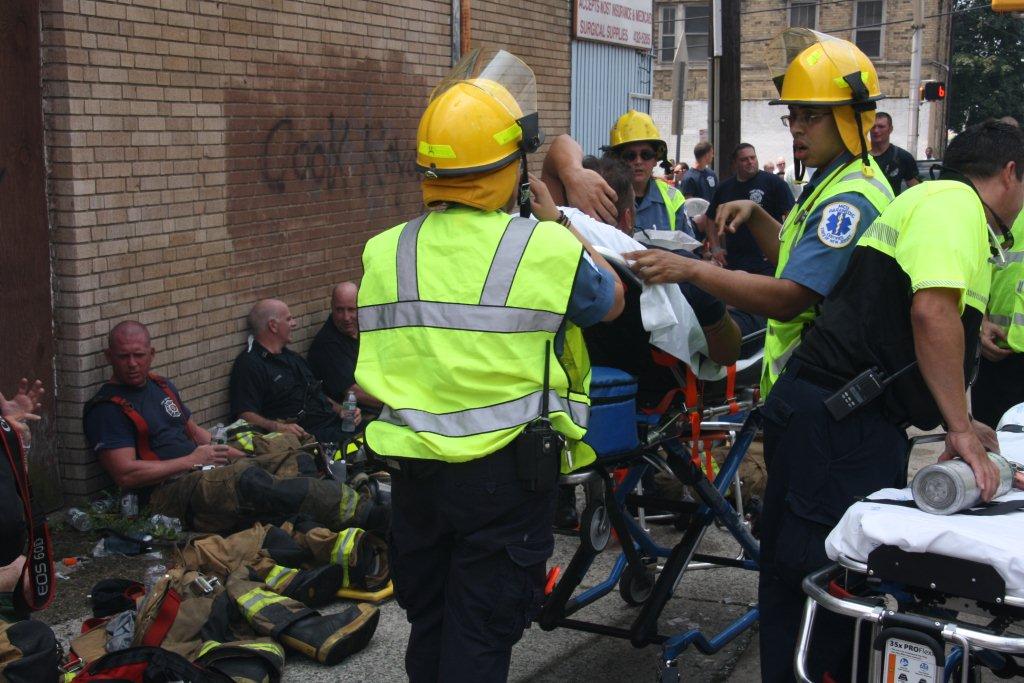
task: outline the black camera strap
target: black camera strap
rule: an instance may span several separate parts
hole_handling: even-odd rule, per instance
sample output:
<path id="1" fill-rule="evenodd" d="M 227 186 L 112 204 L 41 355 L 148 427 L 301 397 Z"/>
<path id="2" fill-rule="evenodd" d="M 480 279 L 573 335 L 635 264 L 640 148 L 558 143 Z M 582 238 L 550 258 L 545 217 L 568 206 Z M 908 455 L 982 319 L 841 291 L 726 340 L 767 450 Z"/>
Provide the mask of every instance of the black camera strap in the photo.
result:
<path id="1" fill-rule="evenodd" d="M 55 578 L 52 546 L 44 512 L 33 504 L 25 454 L 21 439 L 10 423 L 0 417 L 0 441 L 22 502 L 29 543 L 27 557 L 18 586 L 12 593 L 13 606 L 16 612 L 38 611 L 47 607 L 52 600 L 55 592 Z"/>

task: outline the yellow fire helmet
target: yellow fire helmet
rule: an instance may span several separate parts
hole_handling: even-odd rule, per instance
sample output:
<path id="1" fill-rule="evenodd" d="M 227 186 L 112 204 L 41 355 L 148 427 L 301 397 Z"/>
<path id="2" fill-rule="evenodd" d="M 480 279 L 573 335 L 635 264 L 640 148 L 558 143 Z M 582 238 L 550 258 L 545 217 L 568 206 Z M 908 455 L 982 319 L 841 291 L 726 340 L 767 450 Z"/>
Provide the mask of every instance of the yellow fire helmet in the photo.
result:
<path id="1" fill-rule="evenodd" d="M 630 143 L 646 142 L 652 144 L 657 155 L 658 160 L 663 161 L 667 159 L 667 144 L 662 140 L 659 132 L 650 115 L 631 109 L 617 119 L 610 131 L 610 137 L 609 146 L 603 149 L 617 152 L 622 147 Z"/>
<path id="2" fill-rule="evenodd" d="M 523 62 L 503 49 L 486 58 L 482 50 L 476 49 L 467 55 L 435 89 L 419 123 L 417 134 L 417 168 L 424 176 L 422 184 L 424 203 L 430 205 L 441 202 L 457 203 L 488 211 L 503 207 L 511 196 L 516 184 L 518 165 L 514 162 L 521 161 L 524 173 L 526 155 L 536 150 L 541 143 L 536 106 L 536 84 L 533 71 Z"/>
<path id="3" fill-rule="evenodd" d="M 862 158 L 867 168 L 868 133 L 874 122 L 876 102 L 884 97 L 880 91 L 876 70 L 870 59 L 851 42 L 806 28 L 794 28 L 784 31 L 777 39 L 776 62 L 770 65 L 771 74 L 780 95 L 778 99 L 771 100 L 770 104 L 835 107 L 834 118 L 845 147 L 852 153 Z"/>

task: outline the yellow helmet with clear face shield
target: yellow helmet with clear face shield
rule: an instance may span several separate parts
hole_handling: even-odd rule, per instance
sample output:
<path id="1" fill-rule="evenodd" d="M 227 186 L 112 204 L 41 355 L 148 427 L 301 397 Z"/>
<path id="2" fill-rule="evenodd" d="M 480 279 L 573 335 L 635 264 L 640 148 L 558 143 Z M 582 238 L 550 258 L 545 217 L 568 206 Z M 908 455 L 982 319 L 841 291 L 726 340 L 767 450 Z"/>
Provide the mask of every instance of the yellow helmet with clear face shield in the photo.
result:
<path id="1" fill-rule="evenodd" d="M 605 150 L 617 151 L 625 145 L 644 142 L 649 143 L 654 147 L 658 160 L 667 160 L 667 144 L 662 140 L 659 132 L 650 115 L 630 109 L 618 119 L 611 129 L 609 145 Z"/>
<path id="2" fill-rule="evenodd" d="M 532 70 L 522 61 L 505 51 L 500 51 L 485 60 L 477 48 L 467 55 L 434 90 L 429 103 L 420 120 L 417 133 L 417 168 L 423 175 L 423 198 L 427 205 L 443 202 L 457 203 L 485 210 L 495 210 L 505 205 L 515 189 L 519 160 L 525 165 L 525 155 L 539 148 L 541 139 L 536 109 L 536 85 Z"/>
<path id="3" fill-rule="evenodd" d="M 798 106 L 833 107 L 836 124 L 845 147 L 852 153 L 866 160 L 868 145 L 867 136 L 874 122 L 876 102 L 884 97 L 880 91 L 877 73 L 871 60 L 851 42 L 809 29 L 795 28 L 784 31 L 777 40 L 776 62 L 770 65 L 771 74 L 780 96 L 769 103 Z"/>

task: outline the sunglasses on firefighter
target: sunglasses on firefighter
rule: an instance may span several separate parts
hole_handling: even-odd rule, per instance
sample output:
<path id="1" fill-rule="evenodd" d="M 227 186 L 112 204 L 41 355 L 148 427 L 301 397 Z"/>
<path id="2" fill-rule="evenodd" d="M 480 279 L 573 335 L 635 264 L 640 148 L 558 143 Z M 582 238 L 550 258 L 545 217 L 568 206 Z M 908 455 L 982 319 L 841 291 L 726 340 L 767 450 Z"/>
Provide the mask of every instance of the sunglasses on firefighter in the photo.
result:
<path id="1" fill-rule="evenodd" d="M 638 157 L 645 161 L 649 161 L 653 159 L 657 156 L 653 150 L 647 149 L 639 151 L 631 151 L 625 152 L 620 155 L 621 159 L 628 162 L 632 162 Z"/>

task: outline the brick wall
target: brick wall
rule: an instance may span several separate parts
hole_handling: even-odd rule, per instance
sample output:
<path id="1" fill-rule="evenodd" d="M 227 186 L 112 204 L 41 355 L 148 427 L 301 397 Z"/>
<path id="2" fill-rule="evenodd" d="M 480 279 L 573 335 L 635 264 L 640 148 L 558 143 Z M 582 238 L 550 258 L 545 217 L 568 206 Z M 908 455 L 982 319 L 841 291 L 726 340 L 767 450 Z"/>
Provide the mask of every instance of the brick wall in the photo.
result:
<path id="1" fill-rule="evenodd" d="M 326 315 L 331 284 L 359 276 L 361 247 L 371 235 L 415 214 L 421 206 L 414 166 L 414 129 L 429 90 L 450 66 L 450 3 L 444 0 L 327 3 L 311 0 L 43 0 L 44 111 L 48 160 L 57 344 L 57 407 L 64 491 L 74 499 L 109 483 L 85 448 L 80 425 L 81 406 L 109 374 L 102 353 L 109 327 L 128 316 L 148 324 L 158 353 L 154 369 L 174 379 L 199 422 L 209 424 L 227 418 L 227 385 L 231 362 L 245 343 L 244 315 L 258 298 L 283 298 L 301 323 L 294 346 L 302 352 Z M 473 38 L 507 45 L 537 69 L 544 129 L 555 132 L 568 128 L 568 7 L 565 2 L 526 2 L 528 12 L 496 2 L 473 3 Z"/>

